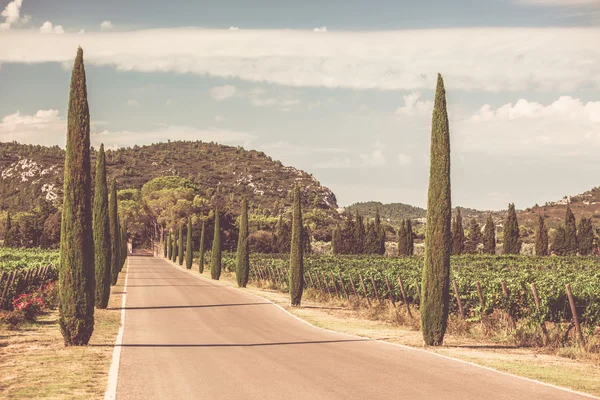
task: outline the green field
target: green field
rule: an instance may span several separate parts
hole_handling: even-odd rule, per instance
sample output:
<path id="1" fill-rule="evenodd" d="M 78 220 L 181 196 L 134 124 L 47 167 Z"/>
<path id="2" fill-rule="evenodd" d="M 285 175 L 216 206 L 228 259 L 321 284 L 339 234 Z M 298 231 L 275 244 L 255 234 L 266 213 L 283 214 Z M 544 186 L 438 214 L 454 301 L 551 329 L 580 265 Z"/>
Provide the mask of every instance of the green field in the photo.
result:
<path id="1" fill-rule="evenodd" d="M 57 267 L 59 262 L 59 252 L 56 250 L 47 250 L 36 248 L 28 249 L 20 248 L 16 249 L 12 248 L 0 248 L 0 273 L 5 272 L 9 272 L 16 269 L 23 270 L 51 265 Z"/>

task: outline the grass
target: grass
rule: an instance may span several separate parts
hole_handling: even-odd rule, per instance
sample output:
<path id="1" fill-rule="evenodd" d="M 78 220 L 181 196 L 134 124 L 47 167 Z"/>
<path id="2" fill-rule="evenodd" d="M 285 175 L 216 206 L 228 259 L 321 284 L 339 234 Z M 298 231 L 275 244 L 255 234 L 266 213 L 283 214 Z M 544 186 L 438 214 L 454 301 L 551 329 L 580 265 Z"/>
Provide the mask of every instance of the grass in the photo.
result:
<path id="1" fill-rule="evenodd" d="M 33 398 L 50 399 L 102 399 L 106 389 L 113 348 L 120 325 L 122 295 L 127 267 L 125 266 L 116 285 L 112 287 L 108 310 L 95 309 L 95 329 L 89 346 L 75 347 L 65 347 L 63 341 L 58 323 L 58 311 L 54 310 L 41 317 L 34 323 L 26 325 L 17 331 L 0 330 L 1 359 L 0 364 L 0 390 L 2 397 L 14 399 L 29 399 Z"/>

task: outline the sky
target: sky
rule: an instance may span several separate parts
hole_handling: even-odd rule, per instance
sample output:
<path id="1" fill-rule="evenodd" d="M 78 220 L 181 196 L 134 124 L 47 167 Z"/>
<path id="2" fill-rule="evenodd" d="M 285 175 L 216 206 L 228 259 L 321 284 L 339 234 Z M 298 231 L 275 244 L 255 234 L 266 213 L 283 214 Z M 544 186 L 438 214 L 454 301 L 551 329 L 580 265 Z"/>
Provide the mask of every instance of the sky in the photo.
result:
<path id="1" fill-rule="evenodd" d="M 600 0 L 426 0 L 420 1 L 292 0 L 155 1 L 0 0 L 0 141 L 64 146 L 70 73 L 78 45 L 84 49 L 91 119 L 92 145 L 113 148 L 177 140 L 202 140 L 260 150 L 281 162 L 310 172 L 324 185 L 332 189 L 342 207 L 360 201 L 400 202 L 424 207 L 427 196 L 431 118 L 437 73 L 441 73 L 445 81 L 450 125 L 453 205 L 488 210 L 505 209 L 510 201 L 521 209 L 583 192 L 600 185 Z"/>

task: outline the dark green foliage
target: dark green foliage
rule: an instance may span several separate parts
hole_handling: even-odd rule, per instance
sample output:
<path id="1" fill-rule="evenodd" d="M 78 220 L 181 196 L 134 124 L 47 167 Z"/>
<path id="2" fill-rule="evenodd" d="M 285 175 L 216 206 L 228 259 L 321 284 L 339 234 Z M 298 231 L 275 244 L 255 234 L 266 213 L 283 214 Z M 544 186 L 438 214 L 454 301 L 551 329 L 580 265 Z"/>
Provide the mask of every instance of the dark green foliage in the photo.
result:
<path id="1" fill-rule="evenodd" d="M 90 139 L 90 122 L 85 73 L 83 59 L 83 51 L 79 47 L 73 67 L 69 100 L 64 175 L 64 189 L 61 231 L 59 281 L 59 322 L 65 345 L 87 345 L 94 329 L 95 273 L 92 221 Z"/>
<path id="2" fill-rule="evenodd" d="M 570 207 L 570 203 L 567 203 L 567 206 L 565 214 L 565 243 L 564 241 L 565 253 L 567 255 L 576 255 L 578 250 L 578 243 L 576 221 Z"/>
<path id="3" fill-rule="evenodd" d="M 339 224 L 338 226 L 337 224 L 332 233 L 331 248 L 332 246 L 332 254 L 341 254 L 340 252 L 341 234 Z M 368 233 L 367 231 L 367 235 L 368 237 Z"/>
<path id="4" fill-rule="evenodd" d="M 202 226 L 200 239 L 199 250 L 199 272 L 202 273 L 204 272 L 204 263 L 205 243 L 205 224 L 203 221 Z"/>
<path id="5" fill-rule="evenodd" d="M 457 213 L 455 218 L 452 223 L 452 255 L 459 255 L 463 254 L 464 250 L 465 240 L 464 231 L 462 223 L 462 218 L 460 208 L 457 208 Z"/>
<path id="6" fill-rule="evenodd" d="M 565 245 L 565 229 L 563 226 L 559 226 L 556 230 L 552 236 L 552 242 L 551 240 L 550 251 L 554 254 L 560 256 L 564 256 L 566 252 Z"/>
<path id="7" fill-rule="evenodd" d="M 407 255 L 409 256 L 413 256 L 414 252 L 414 235 L 412 227 L 412 223 L 410 219 L 406 219 L 406 225 L 407 247 Z"/>
<path id="8" fill-rule="evenodd" d="M 432 121 L 432 126 L 430 160 L 430 169 L 425 246 L 425 256 L 421 291 L 422 299 L 420 308 L 421 316 L 421 327 L 425 345 L 442 345 L 447 326 L 449 306 L 449 286 L 451 242 L 451 196 L 450 173 L 450 138 L 444 86 L 442 78 L 438 73 L 438 77 Z"/>
<path id="9" fill-rule="evenodd" d="M 96 165 L 94 199 L 93 208 L 93 229 L 94 243 L 95 265 L 95 280 L 96 284 L 95 297 L 95 304 L 97 308 L 103 309 L 107 307 L 110 294 L 111 274 L 111 252 L 110 223 L 108 201 L 108 193 L 106 177 L 105 158 L 104 147 L 102 143 L 99 152 Z"/>
<path id="10" fill-rule="evenodd" d="M 280 214 L 278 222 L 276 226 L 273 238 L 274 242 L 274 251 L 278 253 L 285 253 L 290 251 L 290 247 L 291 229 L 290 225 L 285 221 Z"/>
<path id="11" fill-rule="evenodd" d="M 193 262 L 193 253 L 192 230 L 192 224 L 191 217 L 188 217 L 187 230 L 186 250 L 185 248 L 186 256 L 186 267 L 187 269 L 191 269 Z"/>
<path id="12" fill-rule="evenodd" d="M 166 258 L 168 254 L 168 243 L 167 238 L 165 235 L 163 238 L 163 256 Z"/>
<path id="13" fill-rule="evenodd" d="M 594 248 L 594 233 L 591 218 L 582 217 L 579 224 L 578 229 L 578 237 L 579 255 L 588 255 L 592 253 Z"/>
<path id="14" fill-rule="evenodd" d="M 548 232 L 544 222 L 544 217 L 540 214 L 538 217 L 538 225 L 537 229 L 535 233 L 535 255 L 540 256 L 548 256 Z"/>
<path id="15" fill-rule="evenodd" d="M 407 256 L 408 254 L 408 233 L 406 224 L 406 220 L 402 220 L 399 228 L 398 229 L 397 235 L 398 239 L 398 255 L 402 257 L 403 256 Z"/>
<path id="16" fill-rule="evenodd" d="M 469 234 L 465 244 L 465 249 L 466 253 L 471 254 L 475 254 L 478 252 L 477 248 L 482 239 L 481 229 L 476 219 L 472 219 L 469 226 Z"/>
<path id="17" fill-rule="evenodd" d="M 381 225 L 381 221 L 379 211 L 377 208 L 374 223 L 374 229 L 378 239 L 377 246 L 377 250 L 376 254 L 383 255 L 385 254 L 385 232 L 382 226 Z"/>
<path id="18" fill-rule="evenodd" d="M 365 250 L 365 239 L 366 235 L 365 228 L 362 216 L 357 211 L 355 217 L 356 221 L 354 225 L 354 250 L 356 254 L 363 254 Z"/>
<path id="19" fill-rule="evenodd" d="M 520 232 L 516 213 L 514 204 L 509 204 L 508 213 L 505 223 L 504 228 L 504 242 L 503 246 L 504 254 L 519 254 L 521 249 Z"/>
<path id="20" fill-rule="evenodd" d="M 114 179 L 111 183 L 109 199 L 109 223 L 111 243 L 111 285 L 116 285 L 118 279 L 119 267 L 119 256 L 120 252 L 119 249 L 120 243 L 119 237 L 118 212 L 116 182 Z"/>
<path id="21" fill-rule="evenodd" d="M 121 229 L 121 262 L 120 269 L 121 271 L 126 261 L 128 254 L 128 244 L 127 225 L 127 221 L 125 221 Z"/>
<path id="22" fill-rule="evenodd" d="M 220 224 L 219 209 L 215 206 L 214 219 L 214 231 L 212 247 L 211 258 L 211 278 L 215 280 L 219 280 L 220 279 L 222 263 L 221 255 L 221 241 Z"/>
<path id="23" fill-rule="evenodd" d="M 4 238 L 4 247 L 8 247 L 12 248 L 21 247 L 21 242 L 19 237 L 19 233 L 17 227 L 12 224 L 10 213 L 8 213 L 7 217 L 6 228 Z"/>
<path id="24" fill-rule="evenodd" d="M 238 241 L 236 264 L 236 279 L 239 287 L 246 287 L 249 275 L 249 266 L 248 229 L 248 201 L 245 196 L 242 201 L 242 205 L 240 219 L 240 227 Z"/>
<path id="25" fill-rule="evenodd" d="M 173 255 L 172 260 L 173 262 L 177 262 L 178 250 L 179 246 L 178 245 L 179 242 L 178 233 L 174 233 L 173 238 Z"/>
<path id="26" fill-rule="evenodd" d="M 178 243 L 178 261 L 179 265 L 183 265 L 184 259 L 184 248 L 183 229 L 183 225 L 179 224 Z"/>
<path id="27" fill-rule="evenodd" d="M 170 261 L 172 259 L 173 249 L 173 240 L 171 232 L 169 230 L 168 235 L 166 241 L 167 239 L 167 257 Z"/>
<path id="28" fill-rule="evenodd" d="M 296 186 L 293 193 L 294 197 L 293 203 L 292 220 L 292 227 L 289 276 L 290 296 L 290 302 L 292 306 L 300 306 L 303 292 L 304 284 L 303 244 L 303 229 L 300 192 L 299 186 Z"/>
<path id="29" fill-rule="evenodd" d="M 492 218 L 491 214 L 488 214 L 487 220 L 484 228 L 483 241 L 484 248 L 483 251 L 485 254 L 489 254 L 494 255 L 496 252 L 496 247 L 495 224 Z"/>

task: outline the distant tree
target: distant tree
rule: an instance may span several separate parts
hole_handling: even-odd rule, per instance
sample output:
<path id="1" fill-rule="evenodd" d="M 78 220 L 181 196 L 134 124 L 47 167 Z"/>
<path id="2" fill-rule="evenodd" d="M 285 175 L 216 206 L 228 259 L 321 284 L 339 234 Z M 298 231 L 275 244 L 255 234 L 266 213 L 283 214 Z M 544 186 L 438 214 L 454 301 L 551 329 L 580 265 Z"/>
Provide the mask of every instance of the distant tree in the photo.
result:
<path id="1" fill-rule="evenodd" d="M 165 233 L 163 236 L 163 256 L 166 258 L 168 254 L 168 248 L 167 237 Z"/>
<path id="2" fill-rule="evenodd" d="M 107 307 L 110 294 L 111 274 L 111 252 L 110 223 L 108 201 L 108 193 L 106 175 L 104 146 L 101 144 L 96 163 L 95 180 L 95 186 L 93 204 L 93 230 L 95 262 L 95 304 L 97 308 L 104 309 Z"/>
<path id="3" fill-rule="evenodd" d="M 576 255 L 578 250 L 578 245 L 577 230 L 575 218 L 572 212 L 570 207 L 570 203 L 567 203 L 567 206 L 565 214 L 565 239 L 564 246 L 566 255 Z"/>
<path id="4" fill-rule="evenodd" d="M 333 229 L 332 236 L 331 244 L 332 250 L 332 254 L 340 254 L 341 237 L 339 225 L 335 225 L 337 226 Z M 367 239 L 365 240 L 368 240 L 368 236 Z"/>
<path id="5" fill-rule="evenodd" d="M 292 228 L 290 258 L 289 280 L 290 294 L 290 302 L 292 306 L 300 306 L 304 285 L 304 273 L 302 237 L 303 233 L 303 227 L 301 205 L 300 190 L 299 186 L 295 186 L 293 193 L 294 193 L 292 217 Z"/>
<path id="6" fill-rule="evenodd" d="M 410 218 L 406 218 L 406 226 L 407 244 L 408 242 L 407 251 L 407 255 L 409 256 L 413 256 L 414 252 L 414 235 L 412 227 L 412 223 Z"/>
<path id="7" fill-rule="evenodd" d="M 183 225 L 181 224 L 179 225 L 178 242 L 178 262 L 180 266 L 183 265 L 184 259 L 184 248 L 183 229 Z"/>
<path id="8" fill-rule="evenodd" d="M 521 248 L 520 233 L 515 207 L 513 203 L 509 204 L 507 217 L 505 222 L 504 231 L 504 244 L 503 246 L 504 254 L 519 254 Z"/>
<path id="9" fill-rule="evenodd" d="M 236 262 L 236 279 L 239 287 L 246 287 L 249 275 L 249 255 L 248 238 L 249 234 L 248 229 L 248 202 L 247 197 L 243 196 L 240 219 L 240 228 L 239 232 Z"/>
<path id="10" fill-rule="evenodd" d="M 179 234 L 174 232 L 173 235 L 173 247 L 172 260 L 173 262 L 177 262 L 178 252 L 178 235 Z"/>
<path id="11" fill-rule="evenodd" d="M 221 270 L 221 241 L 220 222 L 219 211 L 218 207 L 215 207 L 214 216 L 214 232 L 212 248 L 211 257 L 211 275 L 212 279 L 216 280 L 220 280 Z"/>
<path id="12" fill-rule="evenodd" d="M 363 254 L 365 251 L 365 237 L 366 235 L 365 228 L 362 216 L 356 210 L 356 219 L 354 235 L 354 248 L 355 254 Z"/>
<path id="13" fill-rule="evenodd" d="M 548 256 L 548 232 L 544 222 L 544 217 L 540 214 L 538 214 L 538 227 L 535 233 L 535 254 L 538 256 Z"/>
<path id="14" fill-rule="evenodd" d="M 199 249 L 199 272 L 202 273 L 204 272 L 204 264 L 205 244 L 205 222 L 203 222 L 202 225 L 200 240 Z"/>
<path id="15" fill-rule="evenodd" d="M 376 210 L 376 214 L 374 222 L 374 229 L 378 239 L 378 245 L 377 254 L 382 255 L 386 254 L 385 253 L 385 239 L 386 237 L 385 232 L 382 226 L 381 225 L 381 221 L 378 207 Z"/>
<path id="16" fill-rule="evenodd" d="M 187 270 L 192 268 L 193 260 L 193 254 L 192 231 L 192 223 L 191 216 L 188 216 L 187 228 L 186 237 L 186 246 L 185 250 L 186 258 L 186 266 Z"/>
<path id="17" fill-rule="evenodd" d="M 457 213 L 455 218 L 452 223 L 452 255 L 461 255 L 464 251 L 465 240 L 464 231 L 462 223 L 462 218 L 460 208 L 457 207 Z"/>
<path id="18" fill-rule="evenodd" d="M 4 238 L 4 246 L 6 247 L 13 248 L 20 247 L 20 240 L 18 232 L 19 229 L 13 224 L 10 213 L 8 213 L 7 216 L 6 226 Z"/>
<path id="19" fill-rule="evenodd" d="M 472 218 L 470 222 L 469 229 L 469 234 L 467 238 L 465 247 L 466 253 L 471 254 L 476 254 L 479 243 L 481 243 L 482 239 L 481 229 L 476 219 Z"/>
<path id="20" fill-rule="evenodd" d="M 579 255 L 588 255 L 592 253 L 594 248 L 594 232 L 591 218 L 582 217 L 579 224 L 578 229 L 578 237 Z"/>
<path id="21" fill-rule="evenodd" d="M 562 256 L 566 254 L 565 245 L 565 229 L 563 226 L 559 226 L 553 233 L 550 247 L 550 251 L 555 255 Z"/>
<path id="22" fill-rule="evenodd" d="M 118 279 L 119 267 L 120 242 L 119 237 L 118 211 L 116 183 L 115 179 L 113 179 L 110 186 L 109 205 L 109 221 L 111 244 L 111 285 L 116 285 Z"/>
<path id="23" fill-rule="evenodd" d="M 171 231 L 168 232 L 167 241 L 167 259 L 171 260 L 172 259 L 173 251 L 173 240 L 172 236 Z"/>
<path id="24" fill-rule="evenodd" d="M 274 236 L 274 248 L 277 253 L 284 253 L 289 252 L 290 248 L 290 237 L 291 233 L 290 229 L 290 225 L 284 220 L 281 214 L 275 229 Z"/>
<path id="25" fill-rule="evenodd" d="M 407 256 L 409 250 L 407 225 L 406 224 L 406 220 L 401 220 L 400 223 L 397 234 L 398 244 L 398 255 L 401 257 Z"/>
<path id="26" fill-rule="evenodd" d="M 483 250 L 485 254 L 489 254 L 494 255 L 496 252 L 495 224 L 492 218 L 491 214 L 488 214 L 487 220 L 484 229 L 483 242 L 484 248 Z"/>

